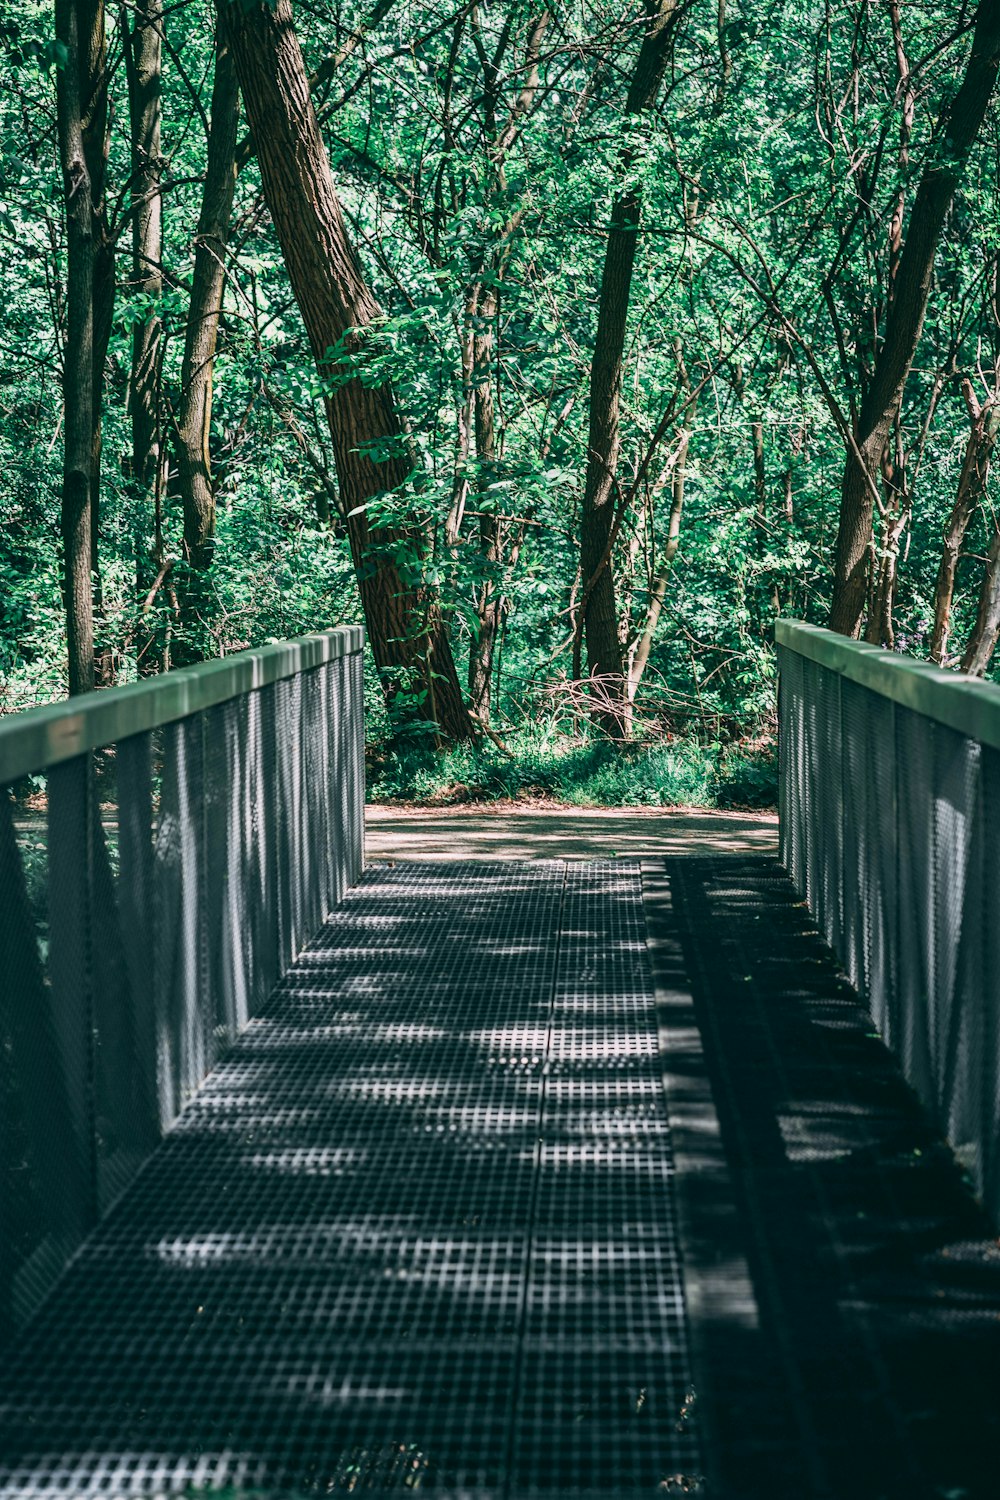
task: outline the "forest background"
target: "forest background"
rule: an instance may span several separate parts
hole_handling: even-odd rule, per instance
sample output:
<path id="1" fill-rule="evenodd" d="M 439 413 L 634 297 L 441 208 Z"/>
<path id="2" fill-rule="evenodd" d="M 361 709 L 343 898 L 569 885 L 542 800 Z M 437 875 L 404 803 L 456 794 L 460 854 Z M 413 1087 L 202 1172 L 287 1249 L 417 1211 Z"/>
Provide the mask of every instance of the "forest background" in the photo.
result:
<path id="1" fill-rule="evenodd" d="M 368 627 L 370 778 L 376 794 L 462 796 L 544 791 L 588 801 L 766 803 L 774 793 L 774 618 L 794 615 L 977 675 L 990 674 L 1000 622 L 1000 525 L 989 475 L 1000 417 L 1000 138 L 995 88 L 1000 51 L 1000 1 L 573 0 L 569 4 L 435 0 L 219 0 L 5 2 L 0 30 L 0 712 L 362 618 Z"/>

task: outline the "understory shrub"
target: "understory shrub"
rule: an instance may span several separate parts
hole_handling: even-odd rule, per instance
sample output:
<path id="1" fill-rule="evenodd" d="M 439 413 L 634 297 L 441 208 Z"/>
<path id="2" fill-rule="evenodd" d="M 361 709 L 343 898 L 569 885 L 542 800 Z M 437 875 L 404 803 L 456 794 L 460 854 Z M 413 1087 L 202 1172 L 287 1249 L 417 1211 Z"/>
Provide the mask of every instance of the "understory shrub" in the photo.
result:
<path id="1" fill-rule="evenodd" d="M 375 744 L 368 747 L 368 800 L 451 805 L 472 802 L 543 799 L 579 806 L 616 806 L 771 807 L 777 800 L 777 770 L 774 744 L 752 745 L 703 744 L 689 738 L 654 744 L 617 745 L 605 740 L 563 739 L 555 743 L 537 733 L 522 730 L 508 740 L 511 756 L 489 743 L 440 751 Z"/>

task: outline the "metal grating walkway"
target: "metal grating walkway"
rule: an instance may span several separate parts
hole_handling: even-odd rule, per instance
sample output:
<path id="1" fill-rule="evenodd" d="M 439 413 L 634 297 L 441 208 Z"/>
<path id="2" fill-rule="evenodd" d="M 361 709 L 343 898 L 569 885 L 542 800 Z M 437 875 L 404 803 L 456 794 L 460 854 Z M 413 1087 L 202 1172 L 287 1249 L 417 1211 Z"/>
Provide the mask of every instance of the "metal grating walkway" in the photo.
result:
<path id="1" fill-rule="evenodd" d="M 345 900 L 83 1250 L 0 1378 L 0 1492 L 4 1495 L 188 1495 L 203 1489 L 272 1496 L 418 1489 L 455 1497 L 631 1496 L 690 1491 L 701 1464 L 692 1423 L 684 1307 L 670 1185 L 672 1171 L 638 863 L 562 863 L 376 866 Z"/>

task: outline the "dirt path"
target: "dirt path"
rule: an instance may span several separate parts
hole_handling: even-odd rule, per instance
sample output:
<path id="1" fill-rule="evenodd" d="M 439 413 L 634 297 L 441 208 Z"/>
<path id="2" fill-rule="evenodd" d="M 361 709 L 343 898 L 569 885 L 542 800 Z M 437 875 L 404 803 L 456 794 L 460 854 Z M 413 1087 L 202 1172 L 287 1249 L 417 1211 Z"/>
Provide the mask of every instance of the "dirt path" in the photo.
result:
<path id="1" fill-rule="evenodd" d="M 674 856 L 679 854 L 776 853 L 778 826 L 775 812 L 748 813 L 700 809 L 531 807 L 496 804 L 438 809 L 375 803 L 366 809 L 366 857 L 368 861 L 504 859 L 520 860 Z"/>

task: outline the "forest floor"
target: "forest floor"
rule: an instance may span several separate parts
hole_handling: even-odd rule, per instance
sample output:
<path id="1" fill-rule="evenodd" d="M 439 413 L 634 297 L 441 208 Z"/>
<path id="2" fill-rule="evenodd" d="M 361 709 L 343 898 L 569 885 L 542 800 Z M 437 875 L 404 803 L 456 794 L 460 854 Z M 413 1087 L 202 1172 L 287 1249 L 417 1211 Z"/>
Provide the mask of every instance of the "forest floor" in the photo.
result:
<path id="1" fill-rule="evenodd" d="M 699 808 L 584 808 L 546 803 L 527 805 L 519 802 L 439 807 L 402 806 L 388 802 L 366 807 L 366 858 L 370 861 L 502 859 L 517 860 L 664 857 L 686 854 L 777 854 L 778 814 L 766 811 L 740 812 Z"/>

